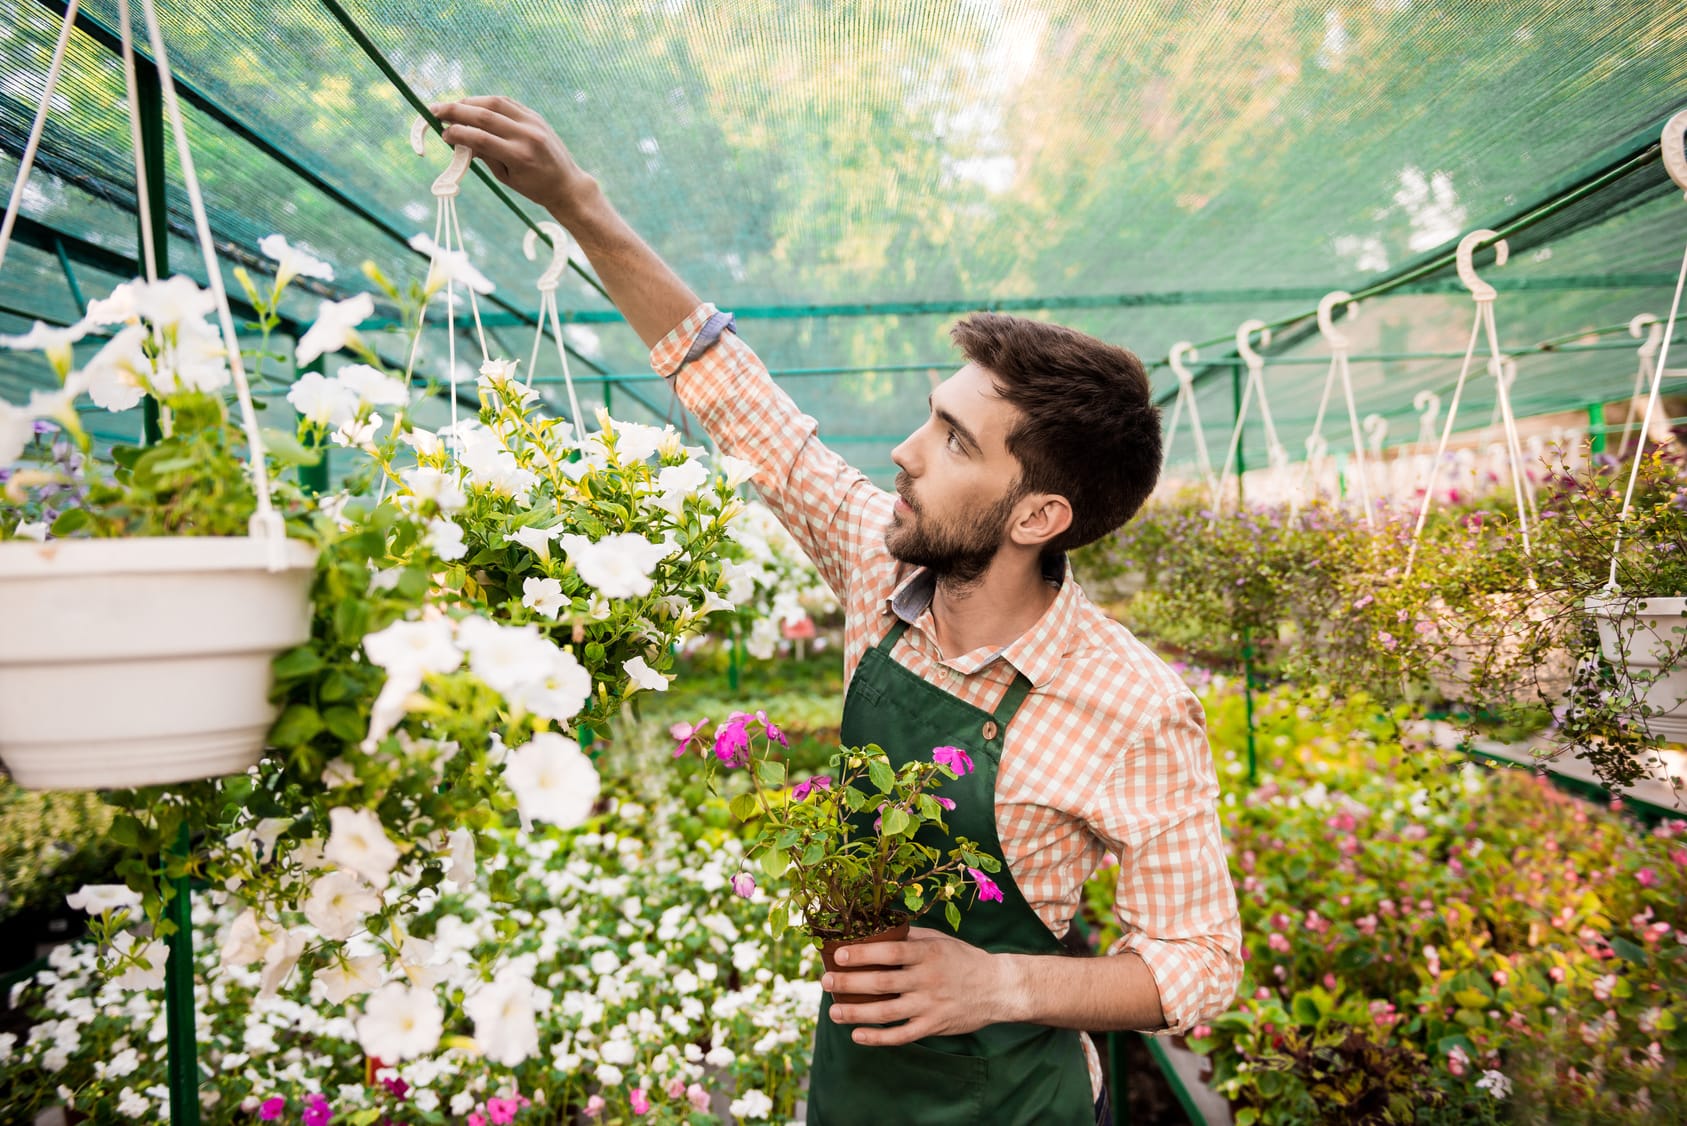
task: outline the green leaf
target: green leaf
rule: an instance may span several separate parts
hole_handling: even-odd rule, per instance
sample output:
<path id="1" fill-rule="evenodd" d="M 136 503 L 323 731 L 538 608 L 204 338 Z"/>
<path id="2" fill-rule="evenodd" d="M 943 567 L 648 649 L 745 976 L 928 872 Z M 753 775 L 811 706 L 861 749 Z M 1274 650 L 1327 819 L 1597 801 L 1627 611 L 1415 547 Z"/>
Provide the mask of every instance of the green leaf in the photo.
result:
<path id="1" fill-rule="evenodd" d="M 308 743 L 323 730 L 325 725 L 315 709 L 303 704 L 294 704 L 287 707 L 271 731 L 269 738 L 272 744 L 282 747 L 296 746 Z"/>
<path id="2" fill-rule="evenodd" d="M 367 733 L 367 725 L 357 710 L 350 707 L 337 705 L 329 708 L 322 715 L 322 719 L 328 731 L 336 737 L 349 743 L 361 741 Z"/>
<path id="3" fill-rule="evenodd" d="M 952 900 L 945 905 L 945 916 L 949 924 L 952 929 L 958 930 L 960 926 L 961 916 L 959 908 Z"/>
<path id="4" fill-rule="evenodd" d="M 747 792 L 736 796 L 731 801 L 729 807 L 731 813 L 738 821 L 746 821 L 752 818 L 759 809 L 755 795 Z"/>
<path id="5" fill-rule="evenodd" d="M 114 843 L 129 849 L 138 849 L 141 844 L 144 830 L 138 819 L 131 815 L 121 814 L 114 817 L 108 830 L 108 836 Z"/>
<path id="6" fill-rule="evenodd" d="M 784 850 L 774 849 L 762 854 L 761 863 L 764 872 L 771 878 L 776 879 L 783 875 L 789 868 L 789 855 Z"/>
<path id="7" fill-rule="evenodd" d="M 893 836 L 901 834 L 910 827 L 910 819 L 905 811 L 897 807 L 891 807 L 883 814 L 883 835 Z"/>
<path id="8" fill-rule="evenodd" d="M 279 657 L 272 663 L 272 670 L 276 678 L 283 681 L 299 679 L 318 671 L 324 666 L 324 662 L 314 649 L 307 645 L 290 650 Z"/>
<path id="9" fill-rule="evenodd" d="M 904 889 L 903 898 L 905 904 L 911 911 L 918 911 L 922 909 L 924 904 L 923 888 L 919 885 L 910 885 Z"/>
<path id="10" fill-rule="evenodd" d="M 774 905 L 769 914 L 769 923 L 772 936 L 777 940 L 788 928 L 789 922 L 787 904 L 781 902 Z"/>
<path id="11" fill-rule="evenodd" d="M 51 526 L 51 533 L 57 537 L 67 536 L 91 524 L 91 517 L 86 509 L 78 507 L 68 509 L 59 514 Z"/>
<path id="12" fill-rule="evenodd" d="M 305 446 L 291 433 L 279 429 L 263 428 L 262 433 L 267 455 L 282 466 L 313 466 L 321 462 L 321 452 Z"/>
<path id="13" fill-rule="evenodd" d="M 868 767 L 870 780 L 880 792 L 887 793 L 893 788 L 895 781 L 895 775 L 888 763 L 882 760 L 876 759 L 869 762 Z"/>
<path id="14" fill-rule="evenodd" d="M 763 785 L 774 787 L 783 785 L 785 778 L 785 768 L 782 763 L 770 760 L 764 760 L 757 764 L 757 776 Z"/>
<path id="15" fill-rule="evenodd" d="M 1292 999 L 1291 1012 L 1294 1019 L 1298 1024 L 1316 1026 L 1321 1015 L 1320 1009 L 1313 998 L 1303 993 L 1297 993 Z"/>
<path id="16" fill-rule="evenodd" d="M 1609 939 L 1613 951 L 1624 960 L 1646 966 L 1650 960 L 1650 956 L 1644 948 L 1621 936 L 1614 936 Z"/>

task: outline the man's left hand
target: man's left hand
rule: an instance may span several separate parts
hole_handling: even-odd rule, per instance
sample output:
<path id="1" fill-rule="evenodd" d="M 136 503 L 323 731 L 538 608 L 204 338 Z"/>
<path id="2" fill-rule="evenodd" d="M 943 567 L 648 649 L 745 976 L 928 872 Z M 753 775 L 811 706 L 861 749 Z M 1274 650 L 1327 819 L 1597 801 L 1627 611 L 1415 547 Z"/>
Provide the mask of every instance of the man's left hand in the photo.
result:
<path id="1" fill-rule="evenodd" d="M 822 985 L 827 991 L 866 994 L 900 994 L 893 999 L 853 1005 L 834 1003 L 830 1019 L 845 1025 L 880 1025 L 906 1021 L 894 1027 L 863 1027 L 852 1030 L 854 1043 L 879 1046 L 901 1045 L 930 1036 L 963 1034 L 1006 1019 L 1001 1013 L 1011 990 L 1009 961 L 945 933 L 927 928 L 913 928 L 905 941 L 869 943 L 840 949 L 841 970 L 823 975 Z"/>

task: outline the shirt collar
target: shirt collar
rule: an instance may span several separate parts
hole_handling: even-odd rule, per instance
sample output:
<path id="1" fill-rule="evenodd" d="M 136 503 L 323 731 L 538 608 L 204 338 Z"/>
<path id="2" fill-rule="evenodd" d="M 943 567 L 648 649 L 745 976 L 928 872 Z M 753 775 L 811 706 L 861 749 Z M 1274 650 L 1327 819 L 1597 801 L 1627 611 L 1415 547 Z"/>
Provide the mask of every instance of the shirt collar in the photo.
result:
<path id="1" fill-rule="evenodd" d="M 1059 585 L 1056 599 L 1032 627 L 1014 641 L 976 664 L 980 668 L 999 656 L 1028 678 L 1034 688 L 1041 688 L 1051 680 L 1061 659 L 1068 650 L 1068 636 L 1079 595 L 1077 585 L 1071 581 L 1066 557 L 1063 553 L 1044 562 L 1044 579 Z M 928 568 L 916 568 L 886 597 L 890 611 L 912 627 L 930 607 L 936 591 L 936 575 Z M 963 668 L 963 672 L 977 671 Z"/>

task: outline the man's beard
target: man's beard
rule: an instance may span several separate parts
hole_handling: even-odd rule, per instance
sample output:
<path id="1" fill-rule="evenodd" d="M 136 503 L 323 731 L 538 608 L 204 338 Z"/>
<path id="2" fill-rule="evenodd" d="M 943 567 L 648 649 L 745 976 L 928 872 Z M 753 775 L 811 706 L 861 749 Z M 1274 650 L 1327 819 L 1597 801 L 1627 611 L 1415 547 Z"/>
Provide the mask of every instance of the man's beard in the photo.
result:
<path id="1" fill-rule="evenodd" d="M 1013 507 L 1020 497 L 1012 489 L 978 517 L 949 522 L 923 515 L 913 499 L 907 474 L 899 472 L 896 479 L 897 491 L 912 512 L 911 516 L 902 518 L 887 530 L 885 540 L 887 550 L 896 560 L 932 570 L 940 580 L 961 585 L 973 583 L 982 576 L 999 549 Z"/>

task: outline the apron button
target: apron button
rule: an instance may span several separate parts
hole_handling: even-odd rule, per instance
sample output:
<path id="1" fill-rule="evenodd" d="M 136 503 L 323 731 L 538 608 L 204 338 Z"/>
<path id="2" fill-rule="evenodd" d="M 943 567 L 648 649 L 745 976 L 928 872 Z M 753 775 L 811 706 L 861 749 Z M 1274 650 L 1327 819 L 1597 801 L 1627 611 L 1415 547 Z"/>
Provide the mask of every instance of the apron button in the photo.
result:
<path id="1" fill-rule="evenodd" d="M 987 741 L 993 740 L 998 736 L 999 728 L 997 722 L 993 720 L 986 720 L 982 727 L 982 736 Z"/>

